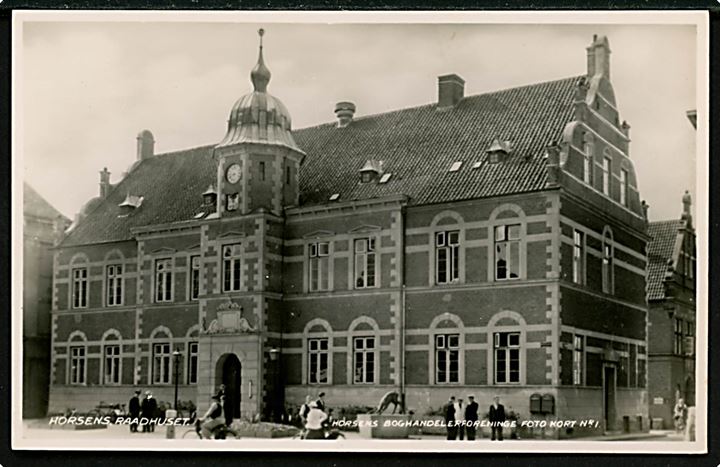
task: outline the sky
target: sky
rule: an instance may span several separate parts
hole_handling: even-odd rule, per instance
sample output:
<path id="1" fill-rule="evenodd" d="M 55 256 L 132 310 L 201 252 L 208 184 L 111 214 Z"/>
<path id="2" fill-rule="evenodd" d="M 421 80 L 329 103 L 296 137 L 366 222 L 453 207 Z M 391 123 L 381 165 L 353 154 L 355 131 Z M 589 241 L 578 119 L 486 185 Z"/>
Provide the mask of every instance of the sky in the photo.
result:
<path id="1" fill-rule="evenodd" d="M 273 75 L 267 91 L 282 100 L 292 115 L 294 129 L 332 121 L 335 102 L 351 101 L 357 105 L 356 117 L 431 103 L 437 100 L 437 76 L 455 72 L 465 79 L 465 96 L 586 73 L 586 49 L 595 34 L 608 36 L 611 50 L 611 75 L 621 119 L 631 124 L 630 157 L 635 166 L 641 197 L 650 204 L 650 220 L 678 218 L 682 210 L 681 196 L 687 188 L 696 200 L 696 134 L 685 113 L 696 108 L 696 30 L 694 25 L 570 24 L 335 24 L 204 22 L 89 22 L 29 21 L 24 23 L 16 70 L 22 89 L 15 95 L 24 179 L 61 212 L 71 219 L 89 199 L 98 195 L 99 171 L 107 166 L 114 184 L 136 159 L 136 135 L 145 128 L 153 132 L 158 153 L 217 143 L 222 139 L 231 107 L 239 97 L 252 90 L 249 74 L 257 59 L 258 28 L 264 27 L 264 58 Z"/>

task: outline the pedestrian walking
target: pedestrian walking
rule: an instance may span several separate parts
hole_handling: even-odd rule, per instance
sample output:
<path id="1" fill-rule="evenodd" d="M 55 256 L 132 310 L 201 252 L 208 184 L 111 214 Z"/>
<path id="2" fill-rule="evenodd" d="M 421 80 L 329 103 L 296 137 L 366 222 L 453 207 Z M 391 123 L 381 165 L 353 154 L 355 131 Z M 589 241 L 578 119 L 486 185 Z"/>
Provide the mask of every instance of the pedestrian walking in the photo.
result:
<path id="1" fill-rule="evenodd" d="M 128 409 L 130 417 L 134 422 L 130 424 L 130 432 L 135 434 L 138 430 L 138 425 L 137 421 L 140 416 L 141 407 L 140 406 L 140 396 L 141 392 L 139 389 L 134 391 L 134 394 L 131 398 L 128 405 Z"/>

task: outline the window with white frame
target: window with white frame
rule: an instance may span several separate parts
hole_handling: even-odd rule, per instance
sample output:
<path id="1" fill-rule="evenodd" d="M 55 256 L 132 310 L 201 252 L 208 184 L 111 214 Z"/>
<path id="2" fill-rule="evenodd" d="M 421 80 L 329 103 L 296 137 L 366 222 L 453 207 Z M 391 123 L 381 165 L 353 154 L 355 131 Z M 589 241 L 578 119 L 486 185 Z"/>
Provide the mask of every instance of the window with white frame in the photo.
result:
<path id="1" fill-rule="evenodd" d="M 574 230 L 573 239 L 573 282 L 580 284 L 584 284 L 585 270 L 585 252 L 584 233 L 578 230 Z"/>
<path id="2" fill-rule="evenodd" d="M 459 230 L 438 232 L 435 234 L 436 254 L 436 284 L 447 284 L 459 281 L 459 251 L 460 247 L 459 236 Z"/>
<path id="3" fill-rule="evenodd" d="M 613 251 L 612 238 L 606 234 L 603 239 L 602 264 L 602 291 L 605 293 L 612 294 L 614 285 L 613 283 L 614 279 L 613 275 L 614 271 L 613 259 Z"/>
<path id="4" fill-rule="evenodd" d="M 104 345 L 104 384 L 108 385 L 115 384 L 120 384 L 121 380 L 120 365 L 121 359 L 120 355 L 121 351 L 120 345 Z"/>
<path id="5" fill-rule="evenodd" d="M 171 343 L 155 343 L 153 346 L 153 369 L 152 380 L 153 384 L 169 384 L 171 380 L 170 372 L 171 366 Z"/>
<path id="6" fill-rule="evenodd" d="M 376 269 L 377 265 L 376 256 L 376 239 L 372 237 L 367 238 L 356 239 L 354 243 L 355 273 L 355 288 L 366 288 L 375 287 L 376 283 Z"/>
<path id="7" fill-rule="evenodd" d="M 187 380 L 187 384 L 197 384 L 198 368 L 198 350 L 199 342 L 188 342 L 188 357 Z"/>
<path id="8" fill-rule="evenodd" d="M 520 382 L 520 332 L 499 332 L 494 334 L 495 383 L 503 384 Z"/>
<path id="9" fill-rule="evenodd" d="M 72 286 L 73 308 L 86 308 L 88 301 L 88 269 L 84 267 L 80 268 L 74 268 L 72 271 Z"/>
<path id="10" fill-rule="evenodd" d="M 592 142 L 588 138 L 590 136 L 586 135 L 586 140 L 583 144 L 583 153 L 584 158 L 583 163 L 583 180 L 587 185 L 592 185 L 592 180 L 593 154 L 594 146 Z"/>
<path id="11" fill-rule="evenodd" d="M 200 256 L 192 256 L 190 259 L 190 299 L 194 300 L 198 299 L 200 290 Z"/>
<path id="12" fill-rule="evenodd" d="M 356 337 L 353 339 L 354 355 L 354 377 L 353 382 L 356 384 L 370 384 L 374 382 L 375 374 L 375 337 Z"/>
<path id="13" fill-rule="evenodd" d="M 313 242 L 308 245 L 309 267 L 309 291 L 324 291 L 329 290 L 329 242 Z"/>
<path id="14" fill-rule="evenodd" d="M 172 300 L 172 260 L 168 258 L 156 260 L 155 271 L 155 294 L 156 302 L 168 302 Z"/>
<path id="15" fill-rule="evenodd" d="M 69 384 L 85 384 L 86 380 L 86 350 L 85 346 L 74 346 L 70 348 L 70 365 Z"/>
<path id="16" fill-rule="evenodd" d="M 573 344 L 573 385 L 583 385 L 584 365 L 584 337 L 575 334 Z"/>
<path id="17" fill-rule="evenodd" d="M 520 236 L 521 228 L 520 224 L 509 224 L 505 225 L 495 226 L 494 231 L 495 272 L 495 280 L 501 280 L 516 279 L 520 277 Z"/>
<path id="18" fill-rule="evenodd" d="M 448 383 L 459 383 L 459 346 L 460 334 L 441 334 L 435 336 L 435 353 L 436 371 L 435 380 L 437 384 Z"/>
<path id="19" fill-rule="evenodd" d="M 241 256 L 242 252 L 240 243 L 236 243 L 234 244 L 224 245 L 222 249 L 223 263 L 223 292 L 238 291 L 241 289 Z"/>
<path id="20" fill-rule="evenodd" d="M 674 326 L 675 324 L 674 333 L 674 354 L 679 355 L 683 355 L 683 319 L 675 318 Z"/>
<path id="21" fill-rule="evenodd" d="M 329 342 L 327 338 L 313 338 L 308 340 L 308 384 L 328 384 L 328 371 L 329 367 L 328 363 L 329 355 Z"/>
<path id="22" fill-rule="evenodd" d="M 603 158 L 602 173 L 602 192 L 606 195 L 610 195 L 611 166 L 611 159 L 607 156 Z"/>
<path id="23" fill-rule="evenodd" d="M 122 305 L 123 287 L 123 280 L 122 276 L 123 272 L 123 266 L 119 264 L 108 265 L 106 269 L 107 306 Z"/>
<path id="24" fill-rule="evenodd" d="M 625 169 L 620 169 L 620 202 L 623 206 L 627 206 L 628 181 L 628 171 Z"/>

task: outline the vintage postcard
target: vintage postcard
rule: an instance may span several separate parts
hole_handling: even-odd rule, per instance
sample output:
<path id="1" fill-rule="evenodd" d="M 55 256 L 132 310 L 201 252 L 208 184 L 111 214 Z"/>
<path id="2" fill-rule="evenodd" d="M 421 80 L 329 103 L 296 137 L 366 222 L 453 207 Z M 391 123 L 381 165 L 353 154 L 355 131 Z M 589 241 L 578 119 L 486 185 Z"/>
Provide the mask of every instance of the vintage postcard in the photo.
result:
<path id="1" fill-rule="evenodd" d="M 706 12 L 513 13 L 93 12 L 15 12 L 13 62 L 13 448 L 21 449 L 221 450 L 701 453 L 707 450 L 708 28 Z"/>

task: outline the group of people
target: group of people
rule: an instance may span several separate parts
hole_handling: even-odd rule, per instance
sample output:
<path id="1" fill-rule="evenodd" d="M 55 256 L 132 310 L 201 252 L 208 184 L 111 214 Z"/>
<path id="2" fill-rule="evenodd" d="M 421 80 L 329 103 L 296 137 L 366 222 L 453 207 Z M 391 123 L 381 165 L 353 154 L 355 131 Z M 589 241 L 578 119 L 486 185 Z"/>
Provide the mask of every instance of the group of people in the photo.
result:
<path id="1" fill-rule="evenodd" d="M 445 419 L 447 430 L 447 440 L 464 440 L 466 436 L 468 440 L 476 440 L 479 404 L 474 400 L 474 395 L 468 395 L 468 404 L 464 404 L 462 397 L 456 400 L 454 396 L 451 396 L 445 408 Z M 495 396 L 492 404 L 489 409 L 489 419 L 491 426 L 491 440 L 503 441 L 503 424 L 506 420 L 506 416 L 504 407 L 500 402 L 499 397 Z"/>
<path id="2" fill-rule="evenodd" d="M 129 401 L 128 410 L 129 414 L 133 421 L 137 421 L 140 417 L 150 419 L 156 418 L 158 407 L 157 401 L 149 390 L 145 392 L 145 397 L 141 400 L 140 398 L 141 390 L 135 390 L 134 394 Z M 154 432 L 155 427 L 155 423 L 144 423 L 142 426 L 142 432 Z M 130 426 L 130 432 L 134 433 L 138 432 L 138 423 L 132 423 Z"/>
<path id="3" fill-rule="evenodd" d="M 298 414 L 305 430 L 304 439 L 324 439 L 326 428 L 331 425 L 332 409 L 327 409 L 324 399 L 325 393 L 321 392 L 316 400 L 313 400 L 311 396 L 307 395 L 305 401 L 301 406 Z"/>

